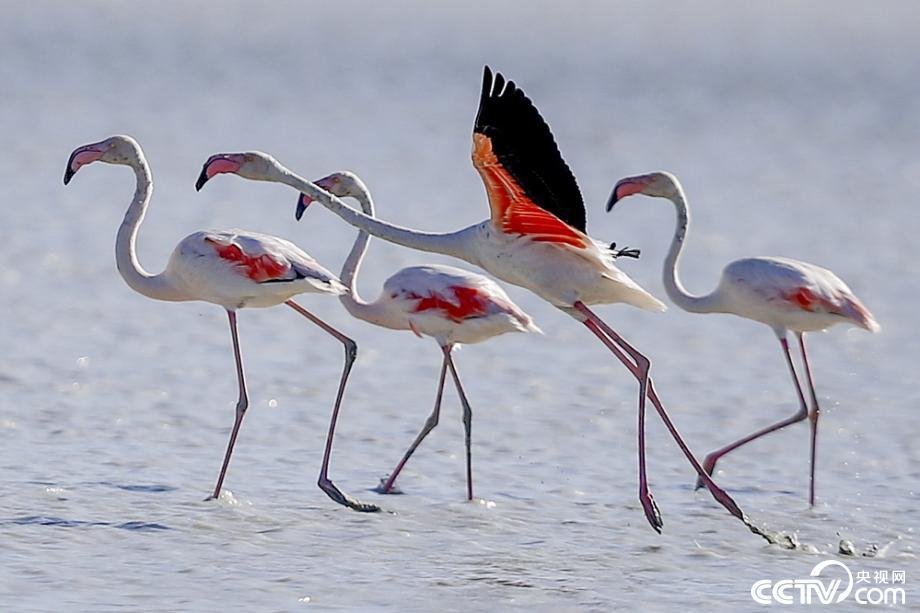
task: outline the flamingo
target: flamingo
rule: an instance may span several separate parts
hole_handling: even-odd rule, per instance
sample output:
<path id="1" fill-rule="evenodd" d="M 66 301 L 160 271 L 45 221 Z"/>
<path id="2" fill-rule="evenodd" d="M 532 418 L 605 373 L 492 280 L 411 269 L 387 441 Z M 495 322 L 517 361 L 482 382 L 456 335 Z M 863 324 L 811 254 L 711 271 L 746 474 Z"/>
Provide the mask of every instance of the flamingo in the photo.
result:
<path id="1" fill-rule="evenodd" d="M 236 310 L 243 308 L 264 308 L 284 303 L 340 341 L 345 347 L 345 364 L 331 418 L 318 485 L 333 500 L 358 511 L 379 511 L 378 506 L 361 502 L 340 490 L 327 476 L 335 426 L 348 377 L 357 353 L 356 343 L 299 305 L 291 298 L 304 293 L 339 295 L 347 291 L 346 286 L 305 252 L 290 242 L 277 237 L 240 230 L 196 232 L 184 238 L 175 248 L 164 271 L 158 274 L 150 274 L 139 263 L 136 252 L 136 239 L 153 191 L 151 171 L 139 144 L 130 136 L 116 135 L 99 142 L 77 147 L 69 157 L 63 183 L 67 185 L 81 167 L 96 161 L 130 166 L 136 174 L 136 192 L 117 234 L 116 249 L 117 268 L 129 287 L 148 298 L 167 301 L 204 301 L 223 307 L 227 312 L 232 340 L 239 390 L 234 423 L 217 482 L 210 499 L 217 498 L 220 494 L 240 426 L 249 405 L 238 334 Z"/>
<path id="2" fill-rule="evenodd" d="M 452 352 L 456 345 L 478 343 L 508 332 L 542 332 L 533 322 L 530 316 L 514 303 L 499 285 L 485 276 L 450 266 L 429 265 L 404 268 L 387 279 L 377 300 L 369 303 L 360 298 L 357 288 L 357 275 L 369 243 L 369 234 L 361 230 L 342 269 L 341 280 L 350 290 L 339 296 L 340 301 L 354 317 L 382 327 L 398 330 L 410 330 L 419 337 L 430 336 L 440 345 L 443 356 L 434 409 L 421 430 L 393 471 L 381 482 L 380 493 L 390 493 L 399 474 L 420 443 L 438 423 L 445 376 L 449 369 L 463 408 L 466 454 L 467 499 L 473 500 L 471 456 L 471 427 L 472 411 L 455 366 Z M 375 213 L 373 201 L 368 189 L 357 175 L 347 171 L 333 173 L 314 183 L 337 197 L 353 197 L 359 202 L 365 214 L 373 217 Z M 295 215 L 299 221 L 312 199 L 308 195 L 300 194 Z"/>
<path id="3" fill-rule="evenodd" d="M 244 178 L 285 184 L 311 197 L 350 224 L 384 240 L 419 250 L 452 256 L 480 267 L 499 279 L 529 290 L 586 326 L 604 344 L 638 381 L 638 444 L 639 500 L 653 530 L 662 531 L 661 515 L 649 489 L 646 475 L 644 425 L 646 396 L 650 400 L 675 441 L 716 500 L 743 523 L 748 521 L 734 500 L 713 482 L 694 457 L 668 416 L 649 375 L 651 362 L 589 308 L 595 304 L 625 303 L 645 310 L 664 311 L 666 306 L 643 289 L 613 263 L 618 253 L 585 233 L 585 208 L 573 174 L 562 158 L 547 124 L 529 99 L 514 83 L 486 67 L 473 134 L 472 162 L 485 184 L 491 211 L 490 219 L 455 232 L 431 233 L 398 226 L 356 211 L 334 196 L 290 171 L 267 153 L 255 152 L 217 154 L 208 159 L 198 180 L 199 185 L 218 172 L 231 172 Z"/>
<path id="4" fill-rule="evenodd" d="M 699 296 L 690 294 L 681 283 L 677 269 L 690 221 L 687 200 L 681 185 L 675 176 L 664 171 L 648 174 L 625 178 L 617 182 L 607 205 L 608 213 L 621 198 L 636 194 L 665 198 L 675 205 L 677 216 L 676 228 L 663 268 L 663 282 L 668 296 L 680 308 L 693 313 L 728 313 L 765 324 L 773 330 L 780 342 L 797 394 L 799 410 L 792 416 L 748 435 L 707 455 L 702 466 L 711 475 L 718 460 L 730 452 L 767 434 L 808 418 L 811 426 L 809 504 L 815 505 L 815 469 L 817 426 L 820 411 L 803 333 L 822 330 L 836 324 L 852 324 L 874 333 L 881 328 L 871 313 L 840 278 L 829 270 L 809 263 L 782 257 L 755 257 L 736 260 L 725 267 L 718 287 L 711 293 Z M 787 338 L 789 331 L 797 338 L 810 395 L 811 409 L 807 407 L 801 384 L 791 354 Z"/>

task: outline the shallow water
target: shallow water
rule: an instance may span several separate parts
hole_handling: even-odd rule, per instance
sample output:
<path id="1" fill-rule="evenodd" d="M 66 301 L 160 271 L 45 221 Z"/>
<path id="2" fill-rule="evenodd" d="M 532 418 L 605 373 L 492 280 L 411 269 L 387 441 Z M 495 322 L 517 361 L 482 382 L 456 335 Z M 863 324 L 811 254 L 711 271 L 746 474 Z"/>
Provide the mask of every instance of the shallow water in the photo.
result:
<path id="1" fill-rule="evenodd" d="M 918 365 L 915 194 L 919 187 L 920 19 L 913 3 L 774 3 L 755 12 L 733 3 L 597 3 L 577 10 L 519 3 L 465 3 L 465 8 L 433 8 L 419 1 L 372 9 L 348 2 L 333 9 L 301 3 L 135 4 L 47 2 L 19 6 L 0 22 L 0 127 L 6 144 L 0 157 L 0 245 L 4 351 L 0 359 L 0 603 L 6 611 L 213 610 L 226 605 L 253 610 L 609 609 L 751 609 L 754 580 L 804 577 L 848 538 L 859 553 L 877 544 L 877 557 L 842 558 L 853 570 L 907 569 L 908 604 L 918 605 Z M 284 188 L 221 178 L 196 195 L 192 186 L 205 156 L 218 150 L 263 149 L 308 177 L 347 167 L 364 176 L 384 218 L 431 231 L 453 229 L 485 218 L 486 198 L 467 157 L 483 62 L 521 83 L 547 118 L 585 194 L 591 235 L 643 249 L 623 268 L 662 299 L 659 267 L 672 232 L 673 214 L 662 201 L 635 198 L 605 216 L 602 205 L 618 177 L 664 167 L 682 177 L 695 216 L 682 275 L 695 292 L 712 288 L 724 263 L 743 255 L 782 254 L 830 266 L 863 298 L 884 327 L 878 335 L 840 328 L 811 340 L 822 408 L 817 507 L 807 508 L 807 427 L 801 423 L 726 459 L 716 476 L 754 521 L 796 535 L 802 547 L 792 552 L 766 544 L 693 487 L 693 474 L 654 416 L 648 432 L 650 479 L 666 525 L 660 537 L 648 528 L 635 496 L 635 384 L 580 326 L 523 290 L 507 288 L 547 334 L 508 336 L 464 349 L 457 357 L 474 410 L 475 503 L 465 503 L 460 407 L 449 391 L 441 422 L 401 477 L 402 496 L 381 497 L 370 490 L 397 461 L 430 410 L 440 358 L 434 343 L 352 321 L 333 299 L 307 296 L 303 304 L 356 339 L 361 347 L 334 450 L 332 476 L 342 488 L 389 511 L 365 516 L 337 506 L 314 486 L 341 358 L 339 345 L 286 309 L 242 312 L 241 331 L 252 400 L 221 501 L 207 503 L 232 420 L 236 388 L 225 315 L 212 305 L 154 303 L 129 291 L 113 267 L 114 233 L 131 195 L 133 177 L 125 169 L 94 165 L 61 187 L 66 157 L 75 146 L 121 132 L 133 134 L 146 150 L 158 186 L 138 247 L 143 264 L 157 271 L 181 236 L 201 227 L 244 227 L 294 239 L 330 268 L 337 269 L 353 238 L 352 230 L 319 208 L 294 225 L 295 196 Z M 600 312 L 653 360 L 656 383 L 688 443 L 699 454 L 795 411 L 781 352 L 768 329 L 733 317 L 646 313 L 617 305 Z M 401 266 L 442 259 L 375 242 L 363 274 L 366 295 Z"/>

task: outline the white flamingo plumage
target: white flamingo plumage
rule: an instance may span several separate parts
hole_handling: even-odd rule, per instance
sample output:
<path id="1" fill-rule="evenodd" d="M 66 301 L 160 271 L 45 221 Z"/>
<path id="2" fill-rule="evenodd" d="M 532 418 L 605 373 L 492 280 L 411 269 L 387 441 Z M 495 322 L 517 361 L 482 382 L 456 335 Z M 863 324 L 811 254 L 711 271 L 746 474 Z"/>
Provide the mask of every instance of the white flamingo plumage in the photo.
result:
<path id="1" fill-rule="evenodd" d="M 227 153 L 211 156 L 204 166 L 198 183 L 219 172 L 230 172 L 249 179 L 283 183 L 311 197 L 350 224 L 384 240 L 419 250 L 449 255 L 479 266 L 499 279 L 530 290 L 585 325 L 623 364 L 639 383 L 638 419 L 639 497 L 649 523 L 658 532 L 663 524 L 646 479 L 644 429 L 646 396 L 652 403 L 673 437 L 714 498 L 736 517 L 746 522 L 743 513 L 729 495 L 712 481 L 683 441 L 666 412 L 649 375 L 651 363 L 588 307 L 594 304 L 624 303 L 648 310 L 660 311 L 666 308 L 613 264 L 618 253 L 586 235 L 584 203 L 574 177 L 562 158 L 550 130 L 532 103 L 514 83 L 492 73 L 486 66 L 477 117 L 474 124 L 472 160 L 486 187 L 492 218 L 456 232 L 431 233 L 398 226 L 356 211 L 334 196 L 293 173 L 269 155 L 261 152 Z"/>
<path id="2" fill-rule="evenodd" d="M 683 189 L 676 177 L 666 172 L 656 172 L 622 179 L 616 185 L 607 206 L 608 212 L 622 198 L 635 194 L 666 198 L 675 205 L 677 216 L 676 230 L 664 265 L 664 285 L 669 296 L 680 308 L 695 313 L 727 313 L 766 324 L 773 329 L 781 344 L 797 393 L 800 408 L 794 415 L 742 438 L 707 455 L 703 465 L 709 475 L 722 456 L 762 436 L 809 417 L 811 427 L 809 503 L 813 506 L 815 501 L 815 456 L 819 406 L 804 341 L 804 332 L 823 330 L 835 324 L 851 324 L 875 333 L 880 328 L 874 317 L 844 282 L 831 271 L 809 263 L 781 257 L 757 257 L 740 259 L 730 263 L 724 268 L 719 285 L 712 293 L 700 296 L 692 295 L 683 288 L 677 269 L 689 225 L 689 209 Z M 798 340 L 802 362 L 810 392 L 811 410 L 807 405 L 789 348 L 787 332 L 792 332 Z"/>
<path id="3" fill-rule="evenodd" d="M 529 315 L 514 303 L 499 285 L 487 277 L 451 266 L 433 265 L 407 267 L 390 276 L 384 283 L 379 297 L 373 302 L 364 301 L 357 291 L 357 276 L 370 239 L 367 232 L 360 230 L 352 249 L 342 268 L 341 280 L 350 290 L 338 298 L 354 317 L 382 327 L 398 330 L 410 330 L 418 336 L 432 337 L 441 347 L 443 358 L 434 409 L 421 430 L 393 471 L 381 483 L 379 492 L 390 493 L 399 474 L 420 443 L 438 423 L 445 376 L 449 369 L 463 408 L 463 420 L 465 431 L 467 499 L 473 500 L 471 457 L 471 430 L 472 410 L 460 381 L 452 353 L 456 345 L 478 343 L 508 332 L 541 332 Z M 354 197 L 368 216 L 375 216 L 373 200 L 363 181 L 352 172 L 336 172 L 314 183 L 337 197 Z M 302 193 L 298 199 L 296 215 L 298 220 L 313 199 Z"/>
<path id="4" fill-rule="evenodd" d="M 341 491 L 327 476 L 335 426 L 346 384 L 357 350 L 355 342 L 321 320 L 292 300 L 294 296 L 305 293 L 340 295 L 348 290 L 336 277 L 293 243 L 277 237 L 239 230 L 195 232 L 182 240 L 174 250 L 164 271 L 158 274 L 147 273 L 140 264 L 136 254 L 136 238 L 152 194 L 152 177 L 147 161 L 138 143 L 132 137 L 116 135 L 99 142 L 78 147 L 70 156 L 63 181 L 67 185 L 80 167 L 96 161 L 130 166 L 136 174 L 136 192 L 117 234 L 116 257 L 119 272 L 132 289 L 150 298 L 169 301 L 205 301 L 221 306 L 227 311 L 232 338 L 239 388 L 234 424 L 216 485 L 210 499 L 219 496 L 242 420 L 249 406 L 238 334 L 236 310 L 243 308 L 259 308 L 286 304 L 344 344 L 346 357 L 331 420 L 318 485 L 335 501 L 359 511 L 377 511 L 378 507 L 358 501 Z"/>

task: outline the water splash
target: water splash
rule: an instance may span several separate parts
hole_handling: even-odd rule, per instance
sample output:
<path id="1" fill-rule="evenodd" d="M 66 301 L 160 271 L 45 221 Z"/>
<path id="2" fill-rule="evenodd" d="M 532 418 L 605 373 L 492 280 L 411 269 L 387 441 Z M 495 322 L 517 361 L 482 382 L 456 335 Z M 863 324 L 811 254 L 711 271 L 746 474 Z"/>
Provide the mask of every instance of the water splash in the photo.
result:
<path id="1" fill-rule="evenodd" d="M 780 546 L 781 548 L 789 550 L 796 550 L 806 547 L 800 543 L 796 535 L 783 532 L 774 532 L 767 529 L 754 523 L 747 515 L 743 514 L 742 520 L 751 532 L 765 539 L 768 543 Z"/>

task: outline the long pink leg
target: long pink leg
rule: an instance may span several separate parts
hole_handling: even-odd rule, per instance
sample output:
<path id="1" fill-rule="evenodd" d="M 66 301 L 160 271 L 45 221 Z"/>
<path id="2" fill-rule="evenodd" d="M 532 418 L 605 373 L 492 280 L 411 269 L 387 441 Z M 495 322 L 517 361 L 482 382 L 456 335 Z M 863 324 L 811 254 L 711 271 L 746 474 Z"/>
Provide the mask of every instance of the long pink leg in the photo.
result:
<path id="1" fill-rule="evenodd" d="M 235 412 L 235 420 L 218 479 L 213 494 L 205 500 L 215 499 L 219 497 L 225 476 L 243 418 L 249 406 L 249 401 L 246 387 L 237 327 L 236 311 L 227 310 L 232 339 L 239 386 L 239 397 Z"/>
<path id="2" fill-rule="evenodd" d="M 660 400 L 655 390 L 653 381 L 650 377 L 648 389 L 649 397 L 669 432 L 716 501 L 724 507 L 734 516 L 743 521 L 750 527 L 742 511 L 726 491 L 718 486 L 705 471 L 684 441 L 666 413 Z"/>
<path id="3" fill-rule="evenodd" d="M 328 478 L 328 472 L 336 423 L 348 378 L 357 354 L 357 346 L 354 341 L 318 318 L 292 300 L 287 300 L 286 304 L 344 344 L 345 352 L 345 361 L 331 418 L 327 436 L 321 470 L 318 481 L 318 486 L 333 500 L 338 503 L 360 512 L 375 512 L 381 510 L 378 506 L 362 502 L 343 492 Z"/>
<path id="4" fill-rule="evenodd" d="M 646 464 L 645 437 L 645 418 L 647 386 L 649 380 L 648 373 L 650 362 L 642 356 L 644 361 L 639 361 L 637 365 L 632 363 L 617 344 L 608 337 L 598 323 L 599 319 L 582 302 L 577 302 L 575 306 L 586 318 L 583 323 L 602 341 L 639 381 L 640 389 L 640 394 L 638 406 L 638 459 L 639 481 L 639 498 L 647 519 L 654 530 L 660 533 L 663 523 L 660 512 L 648 487 Z"/>
<path id="5" fill-rule="evenodd" d="M 794 423 L 804 420 L 808 414 L 805 400 L 799 380 L 791 356 L 787 339 L 783 336 L 780 341 L 796 390 L 800 405 L 800 409 L 793 416 L 773 424 L 744 437 L 705 456 L 703 465 L 708 475 L 712 474 L 718 460 L 726 454 L 744 445 L 765 435 L 783 428 Z M 697 490 L 702 486 L 702 480 L 698 479 L 696 485 Z"/>
<path id="6" fill-rule="evenodd" d="M 801 350 L 801 354 L 810 390 L 811 405 L 812 407 L 809 416 L 811 424 L 810 476 L 810 487 L 809 502 L 812 507 L 815 503 L 815 478 L 816 446 L 817 426 L 819 414 L 819 408 L 812 374 L 806 351 L 803 334 L 799 332 L 797 335 Z"/>
<path id="7" fill-rule="evenodd" d="M 716 501 L 728 510 L 731 514 L 740 519 L 745 519 L 742 511 L 730 496 L 716 484 L 702 468 L 688 447 L 671 421 L 654 389 L 653 381 L 646 371 L 648 397 L 652 402 L 669 432 L 695 470 L 703 481 Z M 607 340 L 601 339 L 616 355 L 612 342 L 619 341 L 628 345 L 617 333 L 582 303 L 578 302 L 575 307 L 612 338 Z M 630 363 L 620 354 L 617 355 L 637 379 L 642 375 L 637 366 Z M 635 349 L 630 347 L 632 351 L 638 353 Z"/>
<path id="8" fill-rule="evenodd" d="M 467 500 L 472 502 L 473 496 L 471 454 L 471 431 L 472 411 L 463 388 L 456 368 L 451 355 L 452 347 L 448 346 L 444 348 L 444 354 L 459 396 L 463 410 L 463 421 L 465 432 L 466 465 L 467 479 Z"/>
<path id="9" fill-rule="evenodd" d="M 379 491 L 384 494 L 390 493 L 395 482 L 402 469 L 425 437 L 438 425 L 441 404 L 447 368 L 447 348 L 444 348 L 445 352 L 445 356 L 442 363 L 434 409 L 430 416 L 427 419 L 422 429 L 405 453 L 403 457 L 381 487 Z"/>

